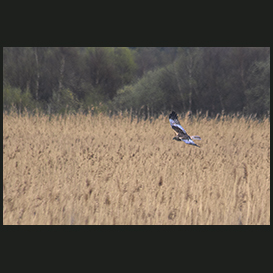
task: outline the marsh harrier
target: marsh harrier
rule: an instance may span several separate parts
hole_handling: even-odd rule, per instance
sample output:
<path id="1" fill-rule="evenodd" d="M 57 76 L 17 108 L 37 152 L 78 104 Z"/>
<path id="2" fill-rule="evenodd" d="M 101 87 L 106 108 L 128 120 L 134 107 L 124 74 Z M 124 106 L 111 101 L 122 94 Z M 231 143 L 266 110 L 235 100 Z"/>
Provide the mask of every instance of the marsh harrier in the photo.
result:
<path id="1" fill-rule="evenodd" d="M 183 141 L 187 144 L 193 145 L 199 147 L 198 145 L 193 142 L 193 140 L 200 140 L 202 139 L 198 136 L 191 136 L 191 137 L 187 134 L 185 130 L 180 124 L 178 120 L 177 114 L 173 111 L 172 112 L 169 116 L 169 121 L 172 128 L 175 131 L 176 135 L 173 139 L 179 141 Z"/>

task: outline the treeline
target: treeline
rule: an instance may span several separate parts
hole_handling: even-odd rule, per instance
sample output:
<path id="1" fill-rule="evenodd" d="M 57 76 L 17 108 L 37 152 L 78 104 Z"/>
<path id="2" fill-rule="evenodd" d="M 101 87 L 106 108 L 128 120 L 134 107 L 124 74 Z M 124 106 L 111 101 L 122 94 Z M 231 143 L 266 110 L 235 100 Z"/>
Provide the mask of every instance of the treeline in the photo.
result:
<path id="1" fill-rule="evenodd" d="M 227 113 L 241 112 L 248 114 L 264 115 L 270 111 L 270 48 L 203 48 L 199 47 L 167 48 L 163 47 L 157 48 L 128 48 L 124 47 L 98 48 L 44 47 L 5 47 L 3 51 L 3 110 L 8 111 L 14 105 L 20 112 L 25 108 L 32 112 L 38 109 L 47 113 L 58 113 L 84 111 L 110 111 L 131 110 L 138 114 L 149 112 L 154 115 L 174 109 L 178 112 L 208 110 L 210 114 L 215 114 L 223 110 Z"/>

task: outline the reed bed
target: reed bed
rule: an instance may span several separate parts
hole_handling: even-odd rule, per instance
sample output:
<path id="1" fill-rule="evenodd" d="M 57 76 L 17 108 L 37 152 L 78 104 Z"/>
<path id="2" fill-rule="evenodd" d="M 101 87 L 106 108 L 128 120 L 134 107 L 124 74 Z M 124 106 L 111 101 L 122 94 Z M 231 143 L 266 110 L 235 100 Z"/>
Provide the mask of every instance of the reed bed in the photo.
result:
<path id="1" fill-rule="evenodd" d="M 81 224 L 153 225 L 270 225 L 270 122 L 268 118 L 262 121 L 221 115 L 214 119 L 206 117 L 179 117 L 182 125 L 190 135 L 200 135 L 203 141 L 195 141 L 201 148 L 172 140 L 174 134 L 170 126 L 167 116 L 161 115 L 157 119 L 139 120 L 129 115 L 118 115 L 110 117 L 102 114 L 92 115 L 75 114 L 64 117 L 56 117 L 3 114 L 3 224 L 8 225 L 52 225 Z"/>

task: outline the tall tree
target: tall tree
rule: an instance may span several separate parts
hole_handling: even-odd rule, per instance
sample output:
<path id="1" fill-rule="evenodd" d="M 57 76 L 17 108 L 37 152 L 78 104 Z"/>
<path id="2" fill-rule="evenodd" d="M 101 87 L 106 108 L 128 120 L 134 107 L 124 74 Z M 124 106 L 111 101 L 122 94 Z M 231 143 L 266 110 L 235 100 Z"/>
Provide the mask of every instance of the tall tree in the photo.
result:
<path id="1" fill-rule="evenodd" d="M 37 74 L 36 83 L 35 98 L 37 102 L 38 100 L 39 87 L 40 73 L 39 61 L 38 54 L 38 48 L 36 47 L 32 48 L 34 49 L 34 52 L 36 64 L 36 68 Z"/>

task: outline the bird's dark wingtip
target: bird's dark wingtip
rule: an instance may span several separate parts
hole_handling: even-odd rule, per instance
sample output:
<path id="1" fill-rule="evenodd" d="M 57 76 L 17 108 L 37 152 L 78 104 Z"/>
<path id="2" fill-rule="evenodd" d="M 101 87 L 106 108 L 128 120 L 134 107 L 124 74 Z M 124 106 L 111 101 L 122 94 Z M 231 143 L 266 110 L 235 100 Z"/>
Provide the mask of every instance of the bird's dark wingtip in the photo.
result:
<path id="1" fill-rule="evenodd" d="M 190 145 L 195 146 L 201 148 L 200 146 L 194 143 L 195 144 L 191 143 L 190 144 Z"/>
<path id="2" fill-rule="evenodd" d="M 169 119 L 173 119 L 173 120 L 178 118 L 176 112 L 174 111 L 173 110 L 169 116 Z"/>

